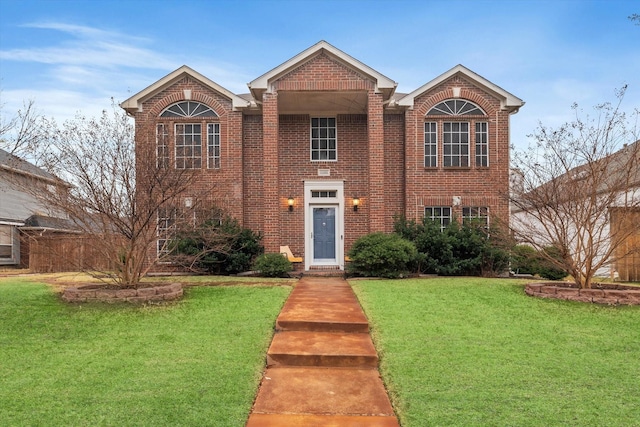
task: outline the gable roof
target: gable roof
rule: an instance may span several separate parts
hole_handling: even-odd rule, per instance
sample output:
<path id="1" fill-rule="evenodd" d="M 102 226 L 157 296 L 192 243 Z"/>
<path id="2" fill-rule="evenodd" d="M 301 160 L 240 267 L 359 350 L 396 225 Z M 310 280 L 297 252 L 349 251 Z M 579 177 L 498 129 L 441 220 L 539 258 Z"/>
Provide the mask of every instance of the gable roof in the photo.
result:
<path id="1" fill-rule="evenodd" d="M 349 68 L 367 76 L 375 82 L 376 92 L 383 94 L 385 100 L 390 98 L 394 93 L 397 83 L 363 63 L 354 58 L 323 40 L 322 40 L 285 62 L 247 84 L 255 100 L 261 100 L 263 93 L 270 90 L 271 83 L 292 70 L 313 59 L 322 53 L 326 54 L 333 59 Z"/>
<path id="2" fill-rule="evenodd" d="M 480 87 L 500 99 L 502 109 L 512 113 L 516 113 L 520 107 L 526 103 L 523 100 L 510 93 L 460 64 L 459 64 L 410 93 L 405 96 L 398 101 L 398 105 L 411 108 L 413 107 L 415 98 L 428 91 L 450 78 L 458 74 L 462 75 L 473 82 Z"/>
<path id="3" fill-rule="evenodd" d="M 176 81 L 182 78 L 186 75 L 198 81 L 202 84 L 226 97 L 232 101 L 233 110 L 249 106 L 248 101 L 234 94 L 196 71 L 185 65 L 184 65 L 154 83 L 121 103 L 120 106 L 130 114 L 137 112 L 142 111 L 142 103 L 146 100 L 170 86 Z"/>
<path id="4" fill-rule="evenodd" d="M 0 148 L 0 168 L 16 173 L 30 176 L 47 181 L 58 182 L 58 180 L 55 176 L 36 166 Z"/>

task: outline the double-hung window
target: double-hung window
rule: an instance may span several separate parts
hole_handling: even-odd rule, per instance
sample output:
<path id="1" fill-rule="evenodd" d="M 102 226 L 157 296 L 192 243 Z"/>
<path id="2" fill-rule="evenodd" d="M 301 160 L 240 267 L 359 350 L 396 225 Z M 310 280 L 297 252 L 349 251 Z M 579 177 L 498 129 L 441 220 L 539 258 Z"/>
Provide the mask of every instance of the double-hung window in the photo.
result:
<path id="1" fill-rule="evenodd" d="M 332 117 L 326 118 L 311 118 L 311 161 L 337 161 L 337 143 L 336 118 Z"/>
<path id="2" fill-rule="evenodd" d="M 202 159 L 202 139 L 201 124 L 192 123 L 186 124 L 175 124 L 176 145 L 175 149 L 176 169 L 198 169 L 202 167 L 201 163 Z"/>
<path id="3" fill-rule="evenodd" d="M 424 127 L 424 163 L 425 167 L 438 167 L 437 156 L 437 122 L 425 122 Z"/>
<path id="4" fill-rule="evenodd" d="M 443 127 L 443 162 L 445 167 L 469 167 L 469 122 L 444 122 Z"/>
<path id="5" fill-rule="evenodd" d="M 220 123 L 209 123 L 207 126 L 207 167 L 210 169 L 220 169 Z"/>
<path id="6" fill-rule="evenodd" d="M 489 225 L 489 220 L 488 207 L 462 207 L 462 216 L 463 222 L 468 223 L 476 223 L 480 225 L 486 229 Z"/>
<path id="7" fill-rule="evenodd" d="M 425 208 L 425 216 L 440 225 L 441 232 L 450 224 L 452 218 L 451 207 L 437 206 L 430 206 Z"/>
<path id="8" fill-rule="evenodd" d="M 488 122 L 475 122 L 475 151 L 476 167 L 489 167 L 488 141 Z"/>

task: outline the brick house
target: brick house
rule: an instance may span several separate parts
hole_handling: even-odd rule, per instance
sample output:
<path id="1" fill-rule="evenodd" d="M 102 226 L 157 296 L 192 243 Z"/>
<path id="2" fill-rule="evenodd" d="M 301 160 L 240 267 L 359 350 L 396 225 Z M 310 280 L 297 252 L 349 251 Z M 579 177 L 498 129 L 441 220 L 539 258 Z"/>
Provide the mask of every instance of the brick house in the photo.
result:
<path id="1" fill-rule="evenodd" d="M 136 144 L 156 144 L 157 159 L 140 159 L 157 163 L 158 167 L 197 168 L 204 182 L 216 182 L 216 200 L 246 227 L 262 232 L 266 252 L 277 252 L 287 244 L 295 255 L 303 258 L 300 269 L 344 269 L 344 257 L 356 238 L 373 231 L 392 231 L 394 215 L 403 214 L 416 220 L 428 215 L 444 224 L 458 217 L 498 218 L 508 224 L 509 154 L 509 119 L 525 102 L 459 64 L 409 94 L 395 93 L 397 83 L 323 40 L 249 83 L 249 94 L 236 95 L 185 65 L 120 104 L 136 121 Z"/>

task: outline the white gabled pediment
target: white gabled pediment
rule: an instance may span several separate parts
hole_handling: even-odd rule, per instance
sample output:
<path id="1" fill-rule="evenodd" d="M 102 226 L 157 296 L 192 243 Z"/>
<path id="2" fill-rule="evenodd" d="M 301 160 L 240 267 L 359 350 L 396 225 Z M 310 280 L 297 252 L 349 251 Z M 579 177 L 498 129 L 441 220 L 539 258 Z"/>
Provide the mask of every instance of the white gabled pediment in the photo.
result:
<path id="1" fill-rule="evenodd" d="M 524 105 L 524 101 L 484 78 L 465 67 L 459 64 L 448 71 L 435 78 L 424 85 L 398 100 L 398 105 L 406 107 L 413 108 L 415 98 L 437 86 L 455 75 L 460 74 L 475 84 L 479 87 L 496 96 L 500 101 L 502 109 L 512 112 L 516 112 L 520 107 Z"/>
<path id="2" fill-rule="evenodd" d="M 386 100 L 394 93 L 397 83 L 387 77 L 335 47 L 325 41 L 320 41 L 282 64 L 278 66 L 249 83 L 248 86 L 254 99 L 261 100 L 263 93 L 271 91 L 271 84 L 294 69 L 311 60 L 323 52 L 333 59 L 341 63 L 360 74 L 364 75 L 370 78 L 374 81 L 376 87 L 376 91 L 383 94 Z"/>
<path id="3" fill-rule="evenodd" d="M 141 111 L 143 102 L 158 93 L 166 89 L 186 75 L 194 79 L 223 96 L 231 100 L 234 109 L 244 108 L 249 106 L 249 102 L 226 89 L 199 73 L 184 64 L 183 66 L 174 71 L 126 100 L 120 104 L 121 108 L 125 109 L 129 114 Z"/>

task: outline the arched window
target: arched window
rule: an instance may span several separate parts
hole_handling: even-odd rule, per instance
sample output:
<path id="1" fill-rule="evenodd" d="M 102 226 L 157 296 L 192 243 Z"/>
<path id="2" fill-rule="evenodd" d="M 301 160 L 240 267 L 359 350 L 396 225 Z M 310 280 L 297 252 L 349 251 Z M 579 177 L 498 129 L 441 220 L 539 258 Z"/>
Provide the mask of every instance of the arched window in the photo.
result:
<path id="1" fill-rule="evenodd" d="M 486 116 L 485 111 L 472 102 L 462 99 L 448 99 L 437 104 L 427 112 L 424 127 L 424 164 L 426 168 L 445 167 L 471 168 L 475 157 L 475 168 L 489 167 L 489 131 L 487 117 L 475 118 L 471 116 Z"/>
<path id="2" fill-rule="evenodd" d="M 160 115 L 160 117 L 178 117 L 183 118 L 206 117 L 219 117 L 211 108 L 204 104 L 192 101 L 183 101 L 171 105 L 164 110 Z"/>
<path id="3" fill-rule="evenodd" d="M 193 101 L 182 101 L 172 104 L 160 113 L 160 119 L 157 125 L 157 164 L 159 168 L 169 167 L 171 151 L 169 137 L 171 128 L 173 132 L 173 148 L 175 169 L 200 169 L 204 166 L 209 169 L 219 169 L 221 165 L 221 148 L 219 116 L 212 108 L 202 103 Z"/>
<path id="4" fill-rule="evenodd" d="M 486 115 L 486 113 L 477 105 L 469 101 L 458 99 L 449 99 L 438 104 L 431 108 L 427 114 L 428 115 L 448 115 L 452 116 L 469 115 Z"/>

